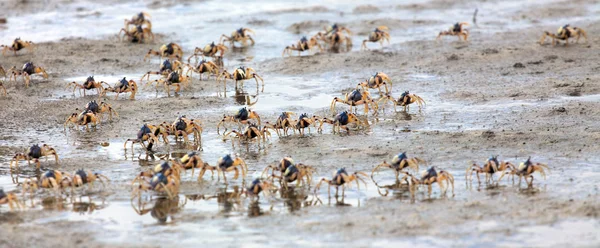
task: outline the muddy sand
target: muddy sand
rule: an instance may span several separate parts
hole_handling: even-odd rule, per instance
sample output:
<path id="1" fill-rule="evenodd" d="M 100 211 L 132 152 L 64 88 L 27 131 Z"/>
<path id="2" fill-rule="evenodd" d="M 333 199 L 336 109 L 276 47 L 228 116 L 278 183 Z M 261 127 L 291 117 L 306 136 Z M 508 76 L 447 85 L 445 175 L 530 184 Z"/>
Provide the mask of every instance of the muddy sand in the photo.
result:
<path id="1" fill-rule="evenodd" d="M 164 91 L 142 86 L 134 102 L 110 93 L 105 99 L 121 116 L 111 122 L 105 121 L 94 131 L 63 130 L 64 118 L 98 96 L 92 90 L 83 98 L 64 87 L 73 79 L 81 83 L 89 74 L 112 85 L 123 76 L 137 80 L 147 71 L 158 69 L 158 58 L 144 63 L 142 55 L 166 41 L 171 34 L 160 34 L 156 44 L 132 44 L 118 41 L 109 35 L 98 38 L 71 38 L 39 43 L 35 52 L 2 57 L 0 64 L 5 68 L 33 61 L 50 72 L 47 80 L 34 76 L 32 87 L 7 82 L 8 96 L 0 96 L 0 185 L 6 190 L 21 193 L 17 183 L 40 173 L 22 162 L 20 172 L 11 174 L 8 166 L 12 156 L 34 143 L 48 143 L 58 150 L 60 163 L 42 160 L 42 170 L 57 169 L 70 172 L 83 167 L 111 177 L 109 186 L 78 190 L 74 198 L 44 190 L 26 199 L 27 209 L 13 212 L 5 205 L 0 206 L 0 247 L 105 247 L 156 247 L 170 244 L 232 246 L 353 246 L 447 246 L 554 247 L 558 246 L 595 247 L 600 245 L 599 192 L 600 88 L 600 21 L 589 16 L 598 16 L 597 1 L 556 2 L 526 7 L 504 14 L 506 19 L 530 23 L 523 28 L 511 27 L 509 22 L 486 19 L 486 11 L 480 12 L 478 27 L 470 26 L 470 42 L 459 42 L 454 36 L 435 41 L 435 31 L 425 39 L 404 37 L 402 29 L 421 25 L 428 30 L 449 26 L 437 19 L 364 18 L 364 15 L 396 10 L 419 12 L 471 9 L 470 1 L 435 1 L 387 7 L 357 5 L 344 14 L 345 24 L 355 32 L 353 51 L 346 53 L 320 53 L 310 56 L 279 58 L 282 47 L 274 47 L 273 57 L 256 60 L 262 42 L 258 32 L 255 47 L 229 53 L 225 58 L 227 68 L 244 65 L 253 67 L 265 79 L 265 91 L 257 93 L 253 80 L 245 83 L 245 92 L 236 94 L 230 81 L 226 98 L 221 95 L 214 79 L 199 81 L 196 73 L 189 89 L 168 98 Z M 279 192 L 258 202 L 228 197 L 241 186 L 241 179 L 227 186 L 207 176 L 200 182 L 186 173 L 179 196 L 171 201 L 153 198 L 145 207 L 154 210 L 139 216 L 131 205 L 131 179 L 161 160 L 147 156 L 141 148 L 123 150 L 123 141 L 134 137 L 142 123 L 171 122 L 181 114 L 202 120 L 204 129 L 200 154 L 211 165 L 226 153 L 239 154 L 251 168 L 247 180 L 260 176 L 262 169 L 286 156 L 317 168 L 314 178 L 328 177 L 338 168 L 369 173 L 375 165 L 403 151 L 427 161 L 426 165 L 449 171 L 455 176 L 455 194 L 442 195 L 436 184 L 431 198 L 427 196 L 427 187 L 420 187 L 413 199 L 404 187 L 395 186 L 393 171 L 383 170 L 375 177 L 381 190 L 369 179 L 367 189 L 348 188 L 344 198 L 327 198 L 326 186 L 320 189 L 318 205 L 310 188 Z M 263 121 L 274 121 L 282 110 L 333 117 L 328 105 L 334 96 L 341 96 L 378 70 L 393 78 L 393 96 L 397 98 L 405 89 L 422 97 L 428 102 L 421 112 L 413 105 L 408 113 L 394 112 L 390 105 L 376 116 L 368 116 L 369 127 L 346 135 L 332 134 L 329 126 L 321 134 L 274 136 L 262 150 L 255 145 L 233 147 L 216 134 L 216 125 L 224 114 L 232 114 L 245 104 L 247 95 Z M 550 173 L 545 180 L 536 173 L 533 189 L 504 180 L 497 186 L 465 182 L 465 170 L 471 162 L 481 163 L 492 154 L 516 164 L 532 156 L 532 160 L 550 165 Z M 319 29 L 333 10 L 322 5 L 309 8 L 285 8 L 269 12 L 274 17 L 291 13 L 313 13 L 316 18 L 284 26 L 261 15 L 245 17 L 266 29 L 279 29 L 291 33 L 309 33 Z M 571 24 L 585 29 L 590 37 L 587 43 L 554 46 L 536 44 L 543 30 L 553 31 L 568 18 L 582 20 Z M 392 30 L 392 43 L 383 48 L 360 52 L 360 41 L 374 26 L 387 24 Z M 174 143 L 157 146 L 155 154 L 177 157 L 196 148 Z M 39 13 L 36 8 L 26 9 L 11 4 L 25 13 L 7 14 L 10 26 L 11 15 Z M 186 58 L 194 47 L 184 47 Z M 337 110 L 344 110 L 348 106 L 338 105 Z"/>

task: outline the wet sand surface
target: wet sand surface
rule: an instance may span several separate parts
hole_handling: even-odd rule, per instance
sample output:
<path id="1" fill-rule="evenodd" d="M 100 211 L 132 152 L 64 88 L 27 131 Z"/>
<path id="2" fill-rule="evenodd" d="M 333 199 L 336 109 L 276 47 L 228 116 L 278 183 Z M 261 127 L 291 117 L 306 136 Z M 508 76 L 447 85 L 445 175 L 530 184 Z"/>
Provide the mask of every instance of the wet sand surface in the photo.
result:
<path id="1" fill-rule="evenodd" d="M 0 4 L 0 16 L 7 16 L 7 24 L 0 24 L 1 44 L 8 44 L 16 37 L 37 42 L 36 52 L 3 56 L 0 65 L 8 68 L 32 61 L 48 70 L 48 80 L 35 75 L 29 89 L 23 83 L 5 82 L 9 96 L 0 96 L 0 188 L 22 194 L 16 182 L 39 175 L 35 168 L 21 161 L 19 173 L 10 174 L 9 163 L 13 155 L 36 143 L 48 143 L 59 152 L 60 164 L 41 159 L 41 171 L 56 169 L 71 172 L 84 167 L 112 178 L 108 186 L 77 190 L 74 198 L 45 190 L 25 199 L 27 209 L 13 212 L 5 205 L 0 205 L 0 246 L 87 247 L 154 247 L 177 243 L 185 247 L 200 244 L 232 247 L 297 246 L 414 246 L 419 247 L 448 246 L 553 247 L 557 246 L 596 247 L 600 244 L 599 159 L 600 46 L 600 3 L 596 1 L 553 1 L 523 4 L 518 1 L 435 1 L 402 4 L 374 2 L 369 5 L 332 2 L 327 5 L 261 1 L 246 10 L 209 1 L 198 3 L 179 1 L 171 5 L 156 1 L 115 2 L 109 5 L 52 1 L 45 7 L 14 2 Z M 328 178 L 340 167 L 369 173 L 378 164 L 403 151 L 427 161 L 427 165 L 448 171 L 456 177 L 454 194 L 442 195 L 437 184 L 430 198 L 422 185 L 413 199 L 405 187 L 397 187 L 392 170 L 383 170 L 375 176 L 377 186 L 369 178 L 367 188 L 347 188 L 344 198 L 329 198 L 324 185 L 315 199 L 313 187 L 280 192 L 260 200 L 234 199 L 230 196 L 239 191 L 243 180 L 232 181 L 228 187 L 207 175 L 199 182 L 188 173 L 183 176 L 179 196 L 172 200 L 154 198 L 143 206 L 131 201 L 131 182 L 136 175 L 161 161 L 147 157 L 141 147 L 122 149 L 124 140 L 135 137 L 142 123 L 172 122 L 182 114 L 203 121 L 201 159 L 213 165 L 223 154 L 237 154 L 249 164 L 247 182 L 260 175 L 262 169 L 286 156 L 318 168 L 313 179 Z M 90 90 L 85 98 L 65 87 L 71 81 L 82 83 L 89 74 L 112 85 L 123 76 L 137 81 L 146 71 L 159 69 L 159 59 L 143 62 L 144 53 L 170 41 L 182 44 L 186 59 L 194 50 L 242 26 L 255 29 L 256 46 L 227 52 L 224 67 L 230 70 L 241 65 L 253 67 L 265 80 L 264 92 L 257 92 L 254 81 L 246 81 L 243 92 L 237 92 L 229 81 L 225 98 L 214 79 L 199 81 L 196 73 L 190 86 L 171 98 L 150 86 L 141 88 L 134 101 L 127 100 L 128 94 L 116 100 L 111 92 L 105 99 L 121 116 L 111 122 L 103 121 L 96 131 L 63 130 L 64 118 L 98 96 Z M 283 110 L 332 117 L 329 107 L 332 97 L 341 97 L 377 71 L 384 72 L 393 79 L 392 95 L 396 98 L 408 90 L 424 98 L 427 103 L 421 112 L 413 105 L 408 113 L 396 112 L 389 105 L 375 117 L 368 115 L 369 127 L 346 135 L 333 134 L 329 125 L 321 134 L 314 132 L 305 136 L 273 137 L 263 150 L 254 145 L 234 147 L 217 135 L 216 126 L 224 114 L 232 115 L 250 99 L 263 121 L 273 122 Z M 550 172 L 545 180 L 536 173 L 533 189 L 504 180 L 497 186 L 465 182 L 465 169 L 474 161 L 480 164 L 492 154 L 517 165 L 531 156 L 533 161 L 549 164 Z M 353 30 L 353 50 L 346 53 L 324 53 L 281 58 L 281 51 L 304 35 L 312 35 L 334 21 Z M 119 42 L 115 35 L 123 21 L 141 9 L 149 11 L 158 40 L 150 45 Z M 589 41 L 567 46 L 537 45 L 543 31 L 552 31 L 567 23 L 587 30 Z M 471 22 L 474 9 L 478 7 L 477 25 L 470 25 L 470 42 L 459 42 L 455 36 L 435 41 L 436 34 L 458 20 Z M 390 27 L 391 44 L 381 49 L 378 44 L 369 43 L 370 51 L 360 51 L 360 43 L 379 24 Z M 176 158 L 196 148 L 173 143 L 156 147 L 156 154 Z M 138 215 L 135 209 L 142 207 L 150 210 Z M 24 27 L 39 24 L 33 33 Z M 337 111 L 346 110 L 348 106 L 338 104 Z M 179 18 L 168 17 L 172 12 L 180 13 Z M 378 99 L 377 89 L 370 93 Z"/>

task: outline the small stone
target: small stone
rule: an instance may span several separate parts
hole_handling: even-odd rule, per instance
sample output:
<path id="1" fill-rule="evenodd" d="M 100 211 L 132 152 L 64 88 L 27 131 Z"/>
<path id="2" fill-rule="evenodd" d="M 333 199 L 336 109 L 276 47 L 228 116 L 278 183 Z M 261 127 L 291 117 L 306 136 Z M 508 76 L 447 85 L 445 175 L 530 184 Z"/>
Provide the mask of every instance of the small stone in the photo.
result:
<path id="1" fill-rule="evenodd" d="M 522 63 L 518 62 L 519 63 L 516 63 L 512 66 L 515 68 L 525 68 L 525 67 Z"/>

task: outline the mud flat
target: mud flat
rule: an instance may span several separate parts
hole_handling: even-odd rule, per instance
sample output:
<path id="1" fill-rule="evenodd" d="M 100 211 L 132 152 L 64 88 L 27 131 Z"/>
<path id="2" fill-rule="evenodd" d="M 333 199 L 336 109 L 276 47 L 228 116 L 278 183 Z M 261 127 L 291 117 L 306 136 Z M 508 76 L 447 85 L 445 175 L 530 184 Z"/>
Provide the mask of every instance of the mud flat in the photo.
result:
<path id="1" fill-rule="evenodd" d="M 478 27 L 470 27 L 470 42 L 458 42 L 454 36 L 435 42 L 437 32 L 452 24 L 434 17 L 433 12 L 470 21 L 473 7 L 470 1 L 434 1 L 394 6 L 374 3 L 349 6 L 277 6 L 249 13 L 240 20 L 258 24 L 255 47 L 228 54 L 225 67 L 252 66 L 266 80 L 264 92 L 256 92 L 254 81 L 245 82 L 245 91 L 236 93 L 231 83 L 224 98 L 213 79 L 200 81 L 195 77 L 190 87 L 173 98 L 150 86 L 142 87 L 135 100 L 104 98 L 119 112 L 120 118 L 104 123 L 92 132 L 71 130 L 63 132 L 64 119 L 76 109 L 97 98 L 92 91 L 84 98 L 64 88 L 69 81 L 81 81 L 90 74 L 111 84 L 124 76 L 137 80 L 147 71 L 158 69 L 158 59 L 142 62 L 143 54 L 172 38 L 184 45 L 186 56 L 192 52 L 197 33 L 216 38 L 236 24 L 232 15 L 202 19 L 209 25 L 183 34 L 157 27 L 161 42 L 140 45 L 119 42 L 109 34 L 83 38 L 69 38 L 39 43 L 35 53 L 2 57 L 1 65 L 5 68 L 31 61 L 47 69 L 50 75 L 47 81 L 35 76 L 32 86 L 26 89 L 23 84 L 6 83 L 9 95 L 0 99 L 0 188 L 20 192 L 13 180 L 36 176 L 36 171 L 22 163 L 20 173 L 11 176 L 8 165 L 13 155 L 33 143 L 47 143 L 55 147 L 61 156 L 60 165 L 42 160 L 42 169 L 73 171 L 82 167 L 103 173 L 112 179 L 109 186 L 80 191 L 81 197 L 57 199 L 52 191 L 27 200 L 27 210 L 10 212 L 4 204 L 0 208 L 0 246 L 11 247 L 133 246 L 148 247 L 162 246 L 174 240 L 187 247 L 197 244 L 224 246 L 380 246 L 399 245 L 424 246 L 561 246 L 594 247 L 600 244 L 599 166 L 600 74 L 598 3 L 593 1 L 553 2 L 520 6 L 512 2 L 503 3 L 502 12 L 492 12 L 491 3 L 481 4 Z M 324 186 L 318 195 L 323 204 L 316 204 L 312 189 L 283 192 L 257 202 L 227 198 L 241 186 L 241 180 L 226 187 L 207 176 L 199 183 L 187 173 L 179 197 L 172 201 L 154 200 L 143 207 L 130 202 L 132 177 L 160 160 L 145 157 L 141 148 L 123 150 L 122 143 L 135 135 L 141 123 L 170 121 L 183 114 L 202 120 L 204 128 L 201 157 L 213 165 L 222 154 L 237 153 L 250 165 L 248 180 L 258 176 L 265 166 L 287 156 L 318 168 L 314 178 L 329 177 L 337 168 L 370 172 L 374 166 L 401 151 L 425 159 L 427 163 L 455 174 L 455 195 L 442 196 L 436 185 L 430 199 L 422 186 L 413 200 L 403 187 L 390 186 L 380 189 L 370 180 L 366 189 L 349 188 L 344 199 L 328 198 Z M 224 114 L 232 114 L 246 103 L 246 95 L 264 121 L 274 121 L 282 110 L 330 117 L 329 105 L 332 97 L 341 96 L 378 70 L 392 77 L 394 98 L 407 90 L 424 98 L 428 104 L 420 113 L 415 105 L 408 113 L 394 113 L 390 105 L 376 117 L 369 116 L 370 128 L 347 135 L 334 135 L 328 126 L 322 134 L 312 133 L 306 136 L 273 137 L 265 149 L 232 146 L 217 135 L 215 127 Z M 533 160 L 550 164 L 551 172 L 545 180 L 536 174 L 533 190 L 504 181 L 497 187 L 466 183 L 464 175 L 469 162 L 481 163 L 492 154 L 516 164 L 531 156 Z M 343 23 L 360 34 L 354 36 L 354 50 L 347 53 L 320 53 L 310 56 L 280 58 L 282 49 L 303 34 L 310 34 L 333 22 Z M 555 46 L 535 44 L 544 30 L 551 31 L 568 22 L 589 32 L 588 43 Z M 370 51 L 358 51 L 364 35 L 377 25 L 385 25 L 388 19 L 393 43 Z M 153 19 L 157 24 L 167 12 L 215 6 L 211 1 L 195 4 L 184 1 L 173 6 L 155 6 Z M 7 14 L 9 29 L 0 29 L 3 35 L 13 37 L 11 19 L 24 15 L 39 16 L 48 11 L 11 3 L 6 6 L 18 12 Z M 192 149 L 179 144 L 159 145 L 156 154 L 177 157 Z M 375 177 L 379 186 L 394 183 L 393 171 L 382 171 Z M 277 41 L 259 36 L 263 34 L 282 34 Z M 135 13 L 137 4 L 126 3 L 128 13 Z M 400 13 L 412 13 L 408 19 L 393 17 Z M 139 215 L 136 208 L 157 209 Z M 283 22 L 289 14 L 301 17 Z M 55 7 L 77 9 L 76 4 Z"/>

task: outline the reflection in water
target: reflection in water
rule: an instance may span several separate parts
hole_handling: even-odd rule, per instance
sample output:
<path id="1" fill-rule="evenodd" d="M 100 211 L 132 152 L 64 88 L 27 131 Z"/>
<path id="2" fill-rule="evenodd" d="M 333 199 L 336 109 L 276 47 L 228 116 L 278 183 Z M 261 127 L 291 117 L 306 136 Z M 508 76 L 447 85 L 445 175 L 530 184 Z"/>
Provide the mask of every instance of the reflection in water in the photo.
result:
<path id="1" fill-rule="evenodd" d="M 81 201 L 74 201 L 72 204 L 72 211 L 75 212 L 82 214 L 80 215 L 86 214 L 90 214 L 94 211 L 103 209 L 106 205 L 103 198 L 100 204 L 97 204 L 92 201 L 91 197 L 88 196 L 88 201 L 86 202 L 79 200 Z"/>
<path id="2" fill-rule="evenodd" d="M 216 196 L 217 200 L 220 210 L 221 213 L 223 213 L 227 214 L 241 209 L 241 198 L 240 200 L 241 192 L 239 186 L 234 186 L 232 192 L 227 192 L 227 188 L 223 188 Z"/>
<path id="3" fill-rule="evenodd" d="M 306 191 L 301 189 L 296 190 L 296 188 L 290 185 L 287 189 L 283 188 L 279 189 L 280 196 L 284 201 L 284 205 L 288 210 L 291 213 L 300 209 L 304 205 L 305 207 L 313 205 L 312 201 L 306 200 L 308 199 L 308 195 Z"/>
<path id="4" fill-rule="evenodd" d="M 261 208 L 258 200 L 254 201 L 251 201 L 248 206 L 248 216 L 251 217 L 255 217 L 262 216 L 264 213 Z"/>
<path id="5" fill-rule="evenodd" d="M 256 95 L 252 96 L 247 93 L 248 92 L 243 91 L 243 88 L 239 87 L 241 88 L 236 88 L 234 97 L 233 97 L 235 101 L 238 105 L 243 105 L 252 106 L 256 104 L 258 100 L 258 87 Z M 253 101 L 251 100 L 254 99 Z"/>
<path id="6" fill-rule="evenodd" d="M 61 197 L 50 196 L 41 199 L 41 204 L 44 210 L 65 210 L 66 208 L 65 199 Z M 33 206 L 33 200 L 32 202 L 32 208 Z"/>
<path id="7" fill-rule="evenodd" d="M 392 196 L 397 199 L 402 200 L 408 199 L 412 203 L 416 202 L 415 201 L 415 189 L 411 187 L 407 184 L 403 184 L 402 181 L 397 181 L 393 184 L 387 185 L 381 185 L 376 182 L 373 179 L 373 181 L 377 188 L 378 192 L 381 196 L 388 196 L 390 192 L 391 189 L 392 193 Z"/>
<path id="8" fill-rule="evenodd" d="M 76 197 L 72 196 L 68 197 L 64 197 L 61 195 L 59 196 L 50 196 L 42 197 L 39 202 L 43 210 L 53 210 L 66 211 L 70 210 L 77 213 L 82 214 L 90 214 L 95 211 L 104 209 L 107 205 L 104 198 L 102 198 L 95 200 L 89 195 L 86 200 L 82 200 L 82 197 Z M 37 201 L 38 200 L 34 201 L 34 197 L 30 197 L 30 203 L 31 203 L 30 207 L 35 207 Z"/>
<path id="9" fill-rule="evenodd" d="M 177 196 L 171 199 L 164 197 L 157 198 L 153 206 L 149 208 L 145 208 L 145 206 L 150 203 L 145 201 L 138 197 L 137 206 L 134 202 L 134 197 L 131 201 L 131 205 L 135 212 L 140 215 L 144 215 L 150 212 L 152 217 L 161 223 L 167 223 L 169 216 L 173 221 L 173 216 L 177 213 L 184 207 L 187 202 L 187 198 L 185 198 L 180 203 L 179 196 Z"/>
<path id="10" fill-rule="evenodd" d="M 239 212 L 242 208 L 242 204 L 241 200 L 242 192 L 240 186 L 233 186 L 233 191 L 227 191 L 228 187 L 220 188 L 216 194 L 212 195 L 201 194 L 191 195 L 186 195 L 186 198 L 195 201 L 200 200 L 204 200 L 208 201 L 213 199 L 217 199 L 217 203 L 219 208 L 219 212 L 228 215 L 233 212 Z"/>
<path id="11" fill-rule="evenodd" d="M 343 194 L 339 195 L 334 195 L 334 197 L 335 201 L 334 206 L 341 206 L 343 207 L 348 206 L 352 206 L 352 204 L 346 203 L 345 200 L 345 196 L 346 195 Z M 319 195 L 314 195 L 314 200 L 310 201 L 306 201 L 306 206 L 316 205 L 318 204 L 322 205 L 323 201 L 317 196 Z M 327 205 L 329 206 L 333 205 L 331 203 L 331 196 L 328 196 L 328 201 Z M 360 206 L 360 199 L 357 198 L 357 206 L 361 207 Z"/>
<path id="12" fill-rule="evenodd" d="M 257 197 L 254 195 L 247 195 L 242 191 L 243 186 L 235 186 L 229 189 L 227 188 L 220 188 L 217 193 L 213 195 L 200 194 L 186 195 L 186 198 L 193 201 L 201 201 L 199 200 L 209 201 L 216 199 L 219 213 L 227 217 L 240 215 L 241 214 L 250 217 L 254 217 L 261 216 L 266 214 L 265 209 L 269 211 L 281 208 L 276 206 L 283 203 L 282 208 L 291 213 L 305 207 L 316 205 L 317 199 L 308 195 L 308 191 L 304 190 L 296 190 L 292 187 L 285 189 L 277 189 L 271 190 L 262 197 Z M 279 196 L 281 201 L 275 200 L 274 196 Z"/>

